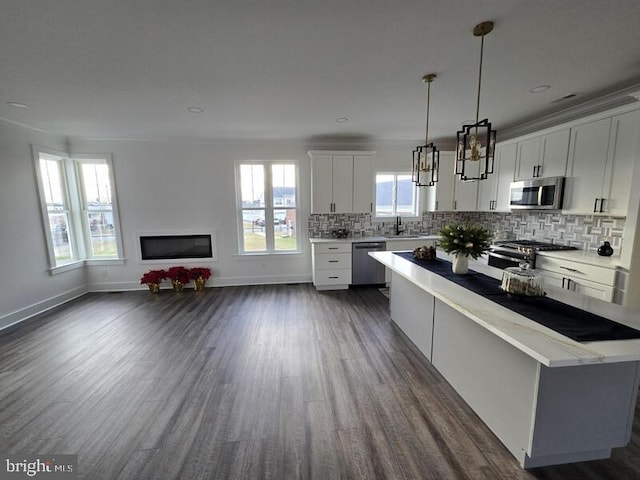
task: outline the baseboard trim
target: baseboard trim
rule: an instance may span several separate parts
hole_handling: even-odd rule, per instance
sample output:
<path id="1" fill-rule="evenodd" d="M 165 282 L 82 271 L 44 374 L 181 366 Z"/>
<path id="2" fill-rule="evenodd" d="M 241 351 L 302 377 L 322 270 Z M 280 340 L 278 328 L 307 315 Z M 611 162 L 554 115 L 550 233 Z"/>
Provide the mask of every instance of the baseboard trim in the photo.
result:
<path id="1" fill-rule="evenodd" d="M 69 290 L 60 294 L 41 301 L 34 304 L 0 317 L 0 331 L 5 329 L 59 306 L 85 294 L 89 291 L 85 285 L 84 286 Z"/>

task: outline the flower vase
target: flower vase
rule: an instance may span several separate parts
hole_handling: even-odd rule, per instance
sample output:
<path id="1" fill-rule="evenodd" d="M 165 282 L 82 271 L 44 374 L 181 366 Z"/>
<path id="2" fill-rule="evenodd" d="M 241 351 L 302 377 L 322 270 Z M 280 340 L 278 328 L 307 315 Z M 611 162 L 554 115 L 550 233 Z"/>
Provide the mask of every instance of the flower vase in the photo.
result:
<path id="1" fill-rule="evenodd" d="M 173 290 L 176 292 L 182 292 L 184 285 L 183 283 L 177 280 L 172 280 L 172 282 Z"/>
<path id="2" fill-rule="evenodd" d="M 158 293 L 160 288 L 158 283 L 147 283 L 149 290 L 152 294 L 154 294 Z"/>
<path id="3" fill-rule="evenodd" d="M 460 254 L 453 255 L 452 264 L 452 272 L 456 274 L 464 274 L 468 273 L 468 256 Z"/>
<path id="4" fill-rule="evenodd" d="M 204 277 L 200 276 L 193 280 L 194 284 L 194 291 L 203 291 L 205 287 L 206 280 Z"/>

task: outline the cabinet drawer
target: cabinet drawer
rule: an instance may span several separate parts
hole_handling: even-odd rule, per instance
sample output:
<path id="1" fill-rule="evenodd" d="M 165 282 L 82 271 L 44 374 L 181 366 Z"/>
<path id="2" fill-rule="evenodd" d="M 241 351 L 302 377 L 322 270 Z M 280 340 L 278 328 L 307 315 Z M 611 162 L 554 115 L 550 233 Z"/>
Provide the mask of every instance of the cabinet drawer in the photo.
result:
<path id="1" fill-rule="evenodd" d="M 351 269 L 352 265 L 352 257 L 351 253 L 330 253 L 326 254 L 315 254 L 315 267 L 317 270 L 338 269 Z"/>
<path id="2" fill-rule="evenodd" d="M 347 269 L 327 270 L 318 270 L 314 272 L 314 283 L 316 286 L 321 285 L 347 285 L 351 283 L 351 268 Z"/>
<path id="3" fill-rule="evenodd" d="M 315 254 L 322 253 L 351 253 L 352 249 L 352 243 L 318 243 L 313 245 L 313 250 Z"/>
<path id="4" fill-rule="evenodd" d="M 612 286 L 615 284 L 615 270 L 604 267 L 568 261 L 550 257 L 536 256 L 536 269 L 544 270 L 579 279 L 583 279 L 602 284 Z"/>
<path id="5" fill-rule="evenodd" d="M 614 287 L 609 285 L 605 285 L 569 275 L 562 275 L 546 271 L 543 272 L 544 284 L 546 285 L 564 289 L 609 302 L 613 301 Z"/>

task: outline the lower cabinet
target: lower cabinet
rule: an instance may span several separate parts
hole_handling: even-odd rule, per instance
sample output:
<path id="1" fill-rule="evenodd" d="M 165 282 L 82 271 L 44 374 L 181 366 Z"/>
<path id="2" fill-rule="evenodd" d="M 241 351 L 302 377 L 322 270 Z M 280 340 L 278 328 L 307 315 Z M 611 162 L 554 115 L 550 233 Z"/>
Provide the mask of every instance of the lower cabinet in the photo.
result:
<path id="1" fill-rule="evenodd" d="M 545 284 L 558 288 L 566 289 L 572 291 L 608 302 L 612 302 L 614 297 L 616 272 L 614 269 L 593 265 L 578 263 L 550 257 L 536 256 L 536 270 L 539 270 L 543 275 Z"/>
<path id="2" fill-rule="evenodd" d="M 312 266 L 313 283 L 317 290 L 326 290 L 347 289 L 352 280 L 352 245 L 349 241 L 344 243 L 333 242 L 329 243 L 318 243 L 312 244 Z"/>
<path id="3" fill-rule="evenodd" d="M 434 297 L 394 272 L 391 272 L 391 281 L 393 286 L 390 295 L 390 306 L 391 318 L 404 333 L 416 346 L 426 358 L 431 359 L 434 301 Z M 417 312 L 422 312 L 418 316 Z"/>

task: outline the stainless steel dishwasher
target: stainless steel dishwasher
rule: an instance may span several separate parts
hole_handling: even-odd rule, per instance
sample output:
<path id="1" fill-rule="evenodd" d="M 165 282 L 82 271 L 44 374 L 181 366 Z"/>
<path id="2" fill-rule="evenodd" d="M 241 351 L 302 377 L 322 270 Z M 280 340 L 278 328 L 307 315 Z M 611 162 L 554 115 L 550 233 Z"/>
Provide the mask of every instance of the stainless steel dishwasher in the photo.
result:
<path id="1" fill-rule="evenodd" d="M 386 251 L 386 242 L 354 242 L 352 245 L 352 285 L 385 284 L 385 266 L 368 255 L 369 252 L 376 251 Z"/>

